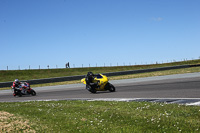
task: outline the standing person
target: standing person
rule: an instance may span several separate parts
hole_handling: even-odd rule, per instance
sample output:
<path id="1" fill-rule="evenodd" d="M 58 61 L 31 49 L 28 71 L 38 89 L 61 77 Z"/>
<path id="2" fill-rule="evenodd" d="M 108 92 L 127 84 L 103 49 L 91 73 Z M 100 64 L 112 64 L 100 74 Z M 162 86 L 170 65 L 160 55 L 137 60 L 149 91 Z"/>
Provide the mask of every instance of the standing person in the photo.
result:
<path id="1" fill-rule="evenodd" d="M 68 68 L 70 68 L 69 61 L 68 63 Z"/>
<path id="2" fill-rule="evenodd" d="M 68 63 L 67 62 L 65 66 L 66 66 L 67 69 L 68 67 Z"/>
<path id="3" fill-rule="evenodd" d="M 66 68 L 70 68 L 69 63 L 68 61 L 66 64 Z"/>

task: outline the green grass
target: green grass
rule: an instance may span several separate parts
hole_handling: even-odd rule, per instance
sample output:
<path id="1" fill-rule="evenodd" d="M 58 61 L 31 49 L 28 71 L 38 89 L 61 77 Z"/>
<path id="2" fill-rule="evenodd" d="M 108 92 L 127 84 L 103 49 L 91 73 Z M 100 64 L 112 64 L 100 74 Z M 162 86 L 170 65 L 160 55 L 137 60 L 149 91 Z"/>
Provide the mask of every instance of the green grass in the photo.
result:
<path id="1" fill-rule="evenodd" d="M 200 67 L 192 67 L 190 68 L 184 68 L 180 69 L 168 70 L 162 71 L 150 72 L 138 74 L 125 75 L 119 76 L 113 76 L 109 77 L 109 80 L 118 80 L 122 79 L 139 78 L 146 77 L 159 76 L 168 75 L 177 74 L 192 73 L 196 72 L 200 72 Z M 75 80 L 73 81 L 67 81 L 61 82 L 49 83 L 41 84 L 31 85 L 31 87 L 35 87 L 50 86 L 61 85 L 72 84 L 81 83 L 80 80 Z M 0 88 L 0 90 L 3 90 L 10 89 L 10 87 L 3 87 L 5 88 Z"/>
<path id="2" fill-rule="evenodd" d="M 106 132 L 112 132 L 116 133 L 127 132 L 199 132 L 200 128 L 200 106 L 189 106 L 174 104 L 155 103 L 139 102 L 113 102 L 95 101 L 91 102 L 85 101 L 51 101 L 53 102 L 45 101 L 34 101 L 36 102 L 8 103 L 0 103 L 0 111 L 5 111 L 10 113 L 14 115 L 15 117 L 26 120 L 29 122 L 30 127 L 26 127 L 30 130 L 38 132 L 85 132 L 89 133 L 95 132 L 99 133 Z M 26 128 L 15 130 L 15 132 L 21 132 L 27 130 Z M 3 123 L 2 128 L 7 126 Z M 4 128 L 2 132 L 8 129 Z M 0 124 L 2 124 L 1 121 L 0 119 Z"/>
<path id="3" fill-rule="evenodd" d="M 0 103 L 0 132 L 77 132 L 112 132 L 116 133 L 127 132 L 199 132 L 200 128 L 200 106 L 189 106 L 174 104 L 155 103 L 139 102 L 102 102 L 97 101 L 93 102 L 81 101 L 36 101 L 34 102 Z M 199 64 L 200 60 L 195 60 L 191 61 L 164 64 L 149 65 L 139 66 L 108 67 L 96 68 L 84 68 L 62 69 L 36 70 L 6 71 L 0 71 L 0 82 L 11 81 L 17 77 L 21 80 L 45 78 L 78 75 L 85 75 L 88 71 L 92 71 L 95 73 L 99 73 L 121 71 L 143 69 L 159 67 L 171 66 L 189 64 Z M 183 73 L 200 72 L 200 67 L 193 67 L 195 68 L 190 68 L 171 70 L 146 73 L 109 77 L 111 80 L 118 79 L 135 78 L 166 75 Z M 80 83 L 80 81 L 69 81 L 65 82 L 54 83 L 46 84 L 34 85 L 31 87 L 74 83 Z"/>
<path id="4" fill-rule="evenodd" d="M 8 71 L 4 70 L 0 71 L 0 82 L 3 82 L 12 81 L 17 78 L 20 80 L 27 80 L 36 79 L 49 78 L 58 77 L 69 76 L 82 75 L 86 75 L 88 71 L 92 71 L 94 73 L 100 73 L 113 72 L 122 71 L 133 70 L 144 69 L 160 67 L 173 66 L 179 65 L 194 64 L 199 64 L 200 62 L 200 60 L 189 60 L 191 61 L 186 61 L 170 63 L 159 64 L 149 65 L 143 65 L 127 66 L 109 67 L 97 67 L 83 68 L 79 68 L 61 69 L 50 69 L 32 70 L 10 70 Z"/>

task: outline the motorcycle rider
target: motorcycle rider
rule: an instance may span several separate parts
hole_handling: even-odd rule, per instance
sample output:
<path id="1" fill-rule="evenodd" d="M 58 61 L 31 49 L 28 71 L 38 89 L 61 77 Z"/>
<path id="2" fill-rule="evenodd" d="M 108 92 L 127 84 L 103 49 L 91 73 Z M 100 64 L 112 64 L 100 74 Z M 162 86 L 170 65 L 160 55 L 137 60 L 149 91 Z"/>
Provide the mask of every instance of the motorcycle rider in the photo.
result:
<path id="1" fill-rule="evenodd" d="M 92 88 L 90 89 L 95 90 L 95 88 L 99 87 L 98 83 L 93 83 L 94 77 L 95 76 L 92 72 L 88 72 L 87 76 L 86 77 L 86 85 L 92 86 L 90 87 Z"/>
<path id="2" fill-rule="evenodd" d="M 21 83 L 18 79 L 14 79 L 16 80 L 13 82 L 13 87 L 14 91 L 13 95 L 16 96 L 17 91 L 16 90 L 17 87 L 18 89 L 21 84 Z"/>
<path id="3" fill-rule="evenodd" d="M 18 87 L 22 84 L 21 83 L 18 79 L 15 79 L 14 83 L 13 81 L 13 85 L 14 89 L 15 87 L 20 88 Z"/>
<path id="4" fill-rule="evenodd" d="M 22 84 L 18 79 L 15 79 L 14 83 L 13 81 L 13 88 L 15 89 L 16 88 L 20 88 L 21 86 L 20 85 Z M 22 93 L 26 93 L 26 90 L 23 86 L 22 89 Z"/>

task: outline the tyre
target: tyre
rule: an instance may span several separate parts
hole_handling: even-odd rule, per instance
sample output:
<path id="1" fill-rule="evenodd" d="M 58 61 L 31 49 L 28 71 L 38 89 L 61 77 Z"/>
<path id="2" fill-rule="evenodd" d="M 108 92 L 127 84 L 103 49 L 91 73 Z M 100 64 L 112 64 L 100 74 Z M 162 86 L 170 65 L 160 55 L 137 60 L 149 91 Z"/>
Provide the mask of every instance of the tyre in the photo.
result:
<path id="1" fill-rule="evenodd" d="M 22 97 L 22 94 L 20 90 L 15 90 L 14 92 L 16 97 L 17 96 Z"/>
<path id="2" fill-rule="evenodd" d="M 109 84 L 110 88 L 109 91 L 111 92 L 115 92 L 115 87 L 111 84 Z"/>
<path id="3" fill-rule="evenodd" d="M 96 93 L 96 92 L 95 88 L 93 91 L 93 89 L 89 91 L 92 93 Z"/>
<path id="4" fill-rule="evenodd" d="M 111 92 L 115 92 L 115 88 L 112 84 L 108 82 L 105 87 L 105 90 L 109 90 Z"/>
<path id="5" fill-rule="evenodd" d="M 33 90 L 31 90 L 30 94 L 33 96 L 37 95 L 35 94 L 37 93 Z"/>
<path id="6" fill-rule="evenodd" d="M 90 92 L 92 93 L 96 93 L 96 90 L 94 89 L 92 89 L 92 87 L 88 85 L 86 85 L 86 89 Z"/>
<path id="7" fill-rule="evenodd" d="M 18 91 L 17 95 L 20 97 L 22 97 L 22 95 L 21 91 Z"/>

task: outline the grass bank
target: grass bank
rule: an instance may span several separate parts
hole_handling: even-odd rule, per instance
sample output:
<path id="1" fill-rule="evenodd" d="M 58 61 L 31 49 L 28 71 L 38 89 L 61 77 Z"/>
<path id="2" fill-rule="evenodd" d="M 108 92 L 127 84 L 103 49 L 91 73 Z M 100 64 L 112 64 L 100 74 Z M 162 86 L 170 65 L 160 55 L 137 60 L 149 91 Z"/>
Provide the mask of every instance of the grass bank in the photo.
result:
<path id="1" fill-rule="evenodd" d="M 123 75 L 121 76 L 113 76 L 109 77 L 109 80 L 118 80 L 122 79 L 139 78 L 147 77 L 158 76 L 169 75 L 176 74 L 180 74 L 189 73 L 200 72 L 200 67 L 193 67 L 191 68 L 184 68 L 180 69 L 168 70 L 162 71 L 150 72 L 138 74 Z M 53 83 L 49 83 L 41 84 L 31 85 L 34 89 L 34 87 L 51 86 L 59 85 L 72 84 L 81 83 L 80 80 L 75 80 L 73 81 L 57 82 Z M 5 88 L 0 88 L 0 90 L 3 90 L 10 89 L 10 87 L 3 87 Z"/>
<path id="2" fill-rule="evenodd" d="M 51 101 L 53 102 L 45 101 L 34 101 L 36 102 L 8 103 L 0 103 L 0 111 L 9 114 L 7 117 L 10 117 L 10 114 L 16 118 L 7 123 L 0 119 L 1 126 L 0 131 L 5 132 L 10 131 L 9 127 L 9 123 L 15 120 L 15 123 L 18 117 L 20 121 L 22 118 L 27 121 L 26 125 L 30 125 L 22 128 L 15 128 L 15 132 L 21 132 L 29 130 L 33 132 L 86 132 L 90 133 L 95 132 L 99 133 L 106 132 L 113 132 L 117 133 L 124 132 L 199 132 L 200 128 L 200 106 L 189 106 L 174 104 L 155 103 L 139 102 L 113 102 L 95 101 L 91 102 L 85 101 Z M 4 115 L 4 119 L 6 120 L 6 115 Z"/>
<path id="3" fill-rule="evenodd" d="M 92 71 L 94 73 L 99 73 L 114 72 L 131 70 L 135 70 L 152 68 L 161 67 L 173 66 L 180 65 L 184 65 L 199 64 L 200 62 L 200 60 L 189 60 L 191 61 L 187 61 L 168 63 L 161 64 L 143 65 L 126 66 L 110 67 L 97 67 L 83 68 L 79 68 L 61 69 L 50 69 L 32 70 L 13 70 L 5 71 L 7 70 L 0 71 L 0 82 L 3 82 L 12 81 L 17 78 L 20 80 L 42 79 L 45 78 L 61 77 L 66 76 L 85 75 L 88 71 Z"/>

